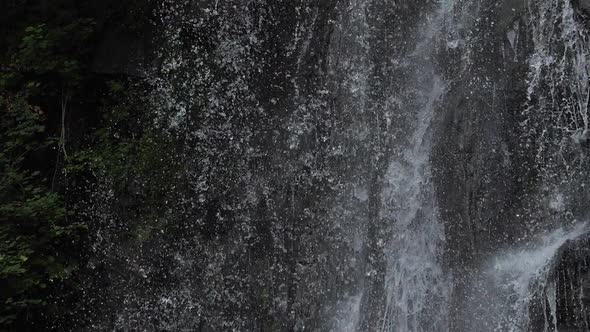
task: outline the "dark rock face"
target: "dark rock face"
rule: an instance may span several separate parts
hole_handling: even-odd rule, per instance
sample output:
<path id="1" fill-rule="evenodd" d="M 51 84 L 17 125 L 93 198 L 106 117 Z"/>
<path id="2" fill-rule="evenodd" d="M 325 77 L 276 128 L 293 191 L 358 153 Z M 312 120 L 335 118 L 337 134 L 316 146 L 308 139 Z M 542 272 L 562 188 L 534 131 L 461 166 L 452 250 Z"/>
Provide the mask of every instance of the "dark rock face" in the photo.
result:
<path id="1" fill-rule="evenodd" d="M 531 62 L 541 57 L 551 57 L 551 46 L 542 45 L 545 32 L 534 24 L 543 16 L 559 28 L 572 29 L 567 20 L 570 3 L 562 2 L 550 11 L 541 4 L 531 6 L 532 11 L 528 12 L 520 1 L 483 1 L 480 6 L 465 3 L 459 10 L 478 20 L 464 21 L 462 31 L 464 44 L 451 51 L 442 53 L 442 62 L 448 80 L 453 83 L 442 104 L 435 139 L 436 144 L 432 159 L 440 212 L 446 226 L 447 263 L 455 275 L 453 307 L 458 308 L 466 295 L 462 289 L 473 280 L 477 265 L 497 249 L 512 245 L 536 230 L 567 223 L 576 218 L 584 219 L 586 213 L 579 211 L 578 204 L 587 205 L 576 198 L 588 196 L 579 190 L 574 194 L 564 194 L 573 199 L 568 207 L 548 209 L 547 195 L 553 190 L 565 192 L 580 186 L 571 181 L 586 183 L 577 171 L 585 167 L 579 164 L 573 167 L 563 164 L 549 156 L 539 160 L 540 152 L 552 154 L 558 151 L 572 151 L 568 158 L 584 160 L 586 152 L 574 148 L 577 152 L 569 150 L 568 138 L 537 136 L 543 132 L 556 131 L 555 124 L 545 120 L 553 114 L 568 113 L 567 108 L 555 105 L 546 107 L 543 96 L 556 92 L 547 88 L 531 86 L 534 75 Z M 463 330 L 461 319 L 452 317 L 451 330 Z M 555 37 L 555 46 L 573 42 L 565 37 Z M 584 0 L 573 4 L 583 12 L 588 5 Z M 560 178 L 561 186 L 554 187 L 554 178 Z M 570 69 L 546 68 L 567 73 Z M 565 287 L 564 280 L 558 279 L 559 287 Z M 568 306 L 563 298 L 561 307 Z M 540 79 L 550 81 L 549 76 Z M 569 62 L 577 61 L 568 57 Z"/>
<path id="2" fill-rule="evenodd" d="M 412 107 L 385 107 L 396 93 L 421 89 L 422 80 L 406 85 L 405 78 L 423 70 L 417 64 L 401 67 L 395 63 L 414 52 L 422 24 L 436 1 L 417 1 L 398 7 L 375 0 L 362 5 L 337 1 L 165 2 L 160 12 L 157 57 L 160 62 L 154 71 L 155 101 L 162 122 L 187 140 L 184 150 L 191 194 L 185 198 L 187 214 L 172 221 L 198 231 L 163 236 L 135 245 L 133 240 L 103 249 L 103 266 L 119 271 L 101 296 L 110 305 L 96 325 L 105 328 L 177 329 L 198 326 L 207 331 L 228 329 L 272 331 L 317 330 L 339 329 L 334 319 L 347 296 L 362 294 L 358 317 L 359 330 L 375 330 L 382 326 L 388 301 L 386 244 L 393 221 L 382 216 L 382 189 L 390 157 L 401 152 L 412 130 L 414 113 L 420 105 L 411 94 L 402 96 Z M 100 50 L 116 49 L 113 59 L 99 54 L 96 70 L 134 72 L 124 61 L 129 55 L 151 53 L 139 41 L 115 28 L 107 34 Z M 353 91 L 347 84 L 357 84 L 361 92 Z M 167 236 L 176 237 L 173 245 L 167 245 Z"/>
<path id="3" fill-rule="evenodd" d="M 153 65 L 149 78 L 155 89 L 154 103 L 159 124 L 185 138 L 184 155 L 188 192 L 174 221 L 190 230 L 136 244 L 131 241 L 117 249 L 117 261 L 108 260 L 111 248 L 102 249 L 107 268 L 122 271 L 101 295 L 110 300 L 107 316 L 97 326 L 101 328 L 218 331 L 226 329 L 268 331 L 338 330 L 338 323 L 324 317 L 337 317 L 347 296 L 359 296 L 356 324 L 359 331 L 373 331 L 385 326 L 395 307 L 387 286 L 400 282 L 389 275 L 396 265 L 387 246 L 398 222 L 385 212 L 389 204 L 403 207 L 407 196 L 388 202 L 385 191 L 388 171 L 392 163 L 412 164 L 403 156 L 411 142 L 425 88 L 438 75 L 446 83 L 444 95 L 433 103 L 434 121 L 426 130 L 432 137 L 432 152 L 426 158 L 431 165 L 435 200 L 420 207 L 406 227 L 410 230 L 434 215 L 444 224 L 445 254 L 433 255 L 453 277 L 448 330 L 464 331 L 467 325 L 460 311 L 479 264 L 501 248 L 508 247 L 541 230 L 582 220 L 589 198 L 586 153 L 584 127 L 555 127 L 562 113 L 575 120 L 579 110 L 559 102 L 581 98 L 562 82 L 551 80 L 555 71 L 572 81 L 576 74 L 569 62 L 583 61 L 566 40 L 550 36 L 534 22 L 546 16 L 562 31 L 558 15 L 542 5 L 527 7 L 522 0 L 457 1 L 433 50 L 416 55 L 423 33 L 436 8 L 437 1 L 409 1 L 399 5 L 374 0 L 362 4 L 336 0 L 306 1 L 281 1 L 163 2 L 154 45 L 149 31 L 132 32 L 122 25 L 107 26 L 95 60 L 95 71 L 141 75 L 145 64 Z M 586 242 L 576 241 L 565 247 L 557 260 L 554 281 L 558 290 L 558 328 L 563 331 L 586 324 L 586 310 L 571 299 L 587 285 Z M 567 56 L 563 63 L 553 62 L 536 73 L 534 60 L 556 55 L 565 49 Z M 589 1 L 579 0 L 573 3 L 580 12 L 590 9 Z M 426 189 L 415 195 L 426 201 L 431 195 Z M 541 315 L 531 308 L 533 327 Z M 410 312 L 415 304 L 411 298 L 403 303 Z M 555 7 L 567 13 L 569 1 Z M 559 153 L 567 164 L 552 157 Z"/>
<path id="4" fill-rule="evenodd" d="M 490 2 L 485 12 L 472 12 L 472 8 L 465 8 L 469 13 L 484 18 L 466 28 L 468 44 L 444 58 L 448 80 L 453 82 L 440 111 L 440 120 L 437 126 L 437 142 L 433 159 L 442 214 L 448 228 L 450 259 L 464 264 L 477 258 L 480 251 L 486 251 L 513 240 L 517 234 L 509 223 L 503 221 L 508 217 L 513 217 L 522 195 L 518 181 L 524 175 L 518 162 L 520 112 L 526 100 L 526 83 L 527 68 L 526 63 L 529 53 L 525 23 L 515 14 L 508 20 L 504 16 L 506 7 L 511 8 L 509 3 Z M 471 52 L 468 62 L 462 64 L 455 58 L 467 51 Z M 498 24 L 508 24 L 502 27 Z"/>
<path id="5" fill-rule="evenodd" d="M 93 71 L 106 74 L 115 74 L 131 76 L 144 76 L 146 71 L 149 67 L 150 61 L 153 57 L 154 48 L 151 33 L 147 28 L 143 31 L 135 32 L 126 27 L 116 24 L 112 24 L 105 27 L 101 40 L 98 44 L 93 63 Z"/>
<path id="6" fill-rule="evenodd" d="M 536 331 L 545 330 L 562 332 L 575 331 L 587 331 L 590 326 L 590 277 L 590 239 L 587 235 L 579 239 L 569 241 L 561 247 L 555 256 L 551 265 L 551 270 L 547 278 L 538 288 L 536 300 L 530 308 L 531 324 L 528 331 Z"/>
<path id="7" fill-rule="evenodd" d="M 490 1 L 478 8 L 466 6 L 461 10 L 481 19 L 467 22 L 467 26 L 459 34 L 465 33 L 465 43 L 445 54 L 443 60 L 447 80 L 453 82 L 442 104 L 434 138 L 435 146 L 432 160 L 440 212 L 446 228 L 447 265 L 455 273 L 454 307 L 459 309 L 464 296 L 462 286 L 472 281 L 475 267 L 487 254 L 504 245 L 512 243 L 525 232 L 525 226 L 517 216 L 526 196 L 524 180 L 527 176 L 526 164 L 520 158 L 528 158 L 520 154 L 520 112 L 526 100 L 526 63 L 530 50 L 523 9 L 520 2 L 502 1 Z M 451 318 L 451 330 L 462 330 L 461 323 Z M 469 58 L 465 62 L 465 52 L 469 52 Z"/>
<path id="8" fill-rule="evenodd" d="M 574 0 L 573 3 L 578 9 L 586 13 L 586 14 L 590 14 L 590 1 L 586 0 Z"/>

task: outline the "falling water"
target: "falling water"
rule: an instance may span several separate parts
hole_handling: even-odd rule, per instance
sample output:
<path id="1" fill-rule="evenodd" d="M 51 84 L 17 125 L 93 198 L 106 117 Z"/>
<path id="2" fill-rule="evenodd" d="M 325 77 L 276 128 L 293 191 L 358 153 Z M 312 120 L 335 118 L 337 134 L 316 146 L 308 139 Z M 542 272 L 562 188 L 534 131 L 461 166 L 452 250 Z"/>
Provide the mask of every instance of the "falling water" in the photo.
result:
<path id="1" fill-rule="evenodd" d="M 433 77 L 431 90 L 421 111 L 417 115 L 416 122 L 418 126 L 411 138 L 409 149 L 403 152 L 400 159 L 392 162 L 386 175 L 387 185 L 383 196 L 387 210 L 383 213 L 395 223 L 393 231 L 394 237 L 387 251 L 389 259 L 388 284 L 388 307 L 383 325 L 383 331 L 427 331 L 443 329 L 446 325 L 449 276 L 443 276 L 441 265 L 441 255 L 444 242 L 444 229 L 437 216 L 437 209 L 433 194 L 430 170 L 428 162 L 431 136 L 430 129 L 435 103 L 445 90 L 440 78 Z"/>
<path id="2" fill-rule="evenodd" d="M 161 1 L 159 63 L 149 76 L 154 126 L 178 140 L 181 161 L 174 170 L 181 193 L 157 225 L 166 224 L 175 234 L 151 233 L 151 239 L 118 243 L 111 229 L 101 229 L 97 250 L 118 274 L 105 296 L 112 294 L 112 317 L 101 319 L 94 330 L 138 328 L 147 331 L 365 331 L 411 332 L 454 331 L 530 331 L 529 317 L 536 289 L 541 283 L 555 320 L 558 303 L 550 275 L 563 244 L 587 234 L 587 226 L 578 222 L 587 208 L 587 163 L 583 150 L 588 141 L 590 89 L 588 33 L 570 1 L 454 0 L 247 1 L 169 1 Z M 162 256 L 158 262 L 150 256 L 155 252 Z"/>
<path id="3" fill-rule="evenodd" d="M 587 139 L 589 125 L 588 114 L 588 104 L 590 100 L 589 58 L 588 30 L 575 18 L 576 14 L 571 1 L 561 0 L 552 2 L 529 2 L 529 7 L 531 11 L 531 25 L 533 33 L 534 51 L 529 60 L 530 71 L 528 91 L 529 99 L 533 103 L 527 111 L 531 113 L 542 112 L 546 131 L 553 129 L 559 130 L 576 142 L 581 143 Z"/>
<path id="4" fill-rule="evenodd" d="M 402 64 L 413 68 L 412 75 L 406 78 L 409 98 L 401 98 L 405 103 L 400 107 L 406 110 L 411 123 L 408 140 L 400 151 L 389 164 L 382 196 L 383 204 L 382 218 L 389 221 L 394 225 L 392 231 L 393 237 L 387 245 L 388 269 L 386 276 L 387 292 L 387 306 L 381 327 L 381 331 L 439 331 L 448 329 L 448 304 L 450 293 L 451 277 L 444 274 L 442 264 L 445 236 L 444 227 L 439 218 L 432 180 L 430 157 L 432 148 L 433 124 L 438 104 L 446 92 L 447 84 L 438 73 L 439 69 L 435 63 L 438 43 L 447 29 L 445 25 L 452 12 L 454 1 L 441 1 L 433 15 L 428 15 L 421 28 L 415 50 L 403 60 Z"/>
<path id="5" fill-rule="evenodd" d="M 511 332 L 531 331 L 529 317 L 531 303 L 537 296 L 542 296 L 546 288 L 551 288 L 551 278 L 557 254 L 565 243 L 588 233 L 587 224 L 581 223 L 570 229 L 560 228 L 531 241 L 527 246 L 520 248 L 513 248 L 503 251 L 482 264 L 478 278 L 473 283 L 465 315 L 471 318 L 470 328 L 482 332 L 502 331 Z M 555 318 L 556 302 L 553 292 L 553 299 L 548 299 L 553 313 L 551 317 Z"/>
<path id="6" fill-rule="evenodd" d="M 436 56 L 437 39 L 444 31 L 445 18 L 453 4 L 446 2 L 438 4 L 441 8 L 425 16 L 425 22 L 419 22 L 415 50 L 391 60 L 399 67 L 406 68 L 410 75 L 404 77 L 402 94 L 397 93 L 376 106 L 380 113 L 386 114 L 387 124 L 393 128 L 394 155 L 388 163 L 380 196 L 382 209 L 379 214 L 385 229 L 390 228 L 391 238 L 382 240 L 387 262 L 386 283 L 386 308 L 379 324 L 373 325 L 383 331 L 422 331 L 445 330 L 450 278 L 442 274 L 442 256 L 444 241 L 444 228 L 439 219 L 431 180 L 430 159 L 433 121 L 438 103 L 446 91 L 444 79 L 437 75 Z M 366 45 L 368 30 L 365 1 L 351 3 L 351 21 L 347 23 L 357 28 L 349 42 L 358 51 L 350 53 L 359 58 L 352 61 L 358 64 L 348 77 L 355 88 L 351 89 L 353 100 L 359 100 L 358 106 L 361 110 L 367 106 L 367 78 L 369 74 L 371 51 Z M 368 295 L 361 293 L 342 305 L 350 312 L 339 320 L 337 331 L 354 331 L 359 328 L 360 298 Z"/>

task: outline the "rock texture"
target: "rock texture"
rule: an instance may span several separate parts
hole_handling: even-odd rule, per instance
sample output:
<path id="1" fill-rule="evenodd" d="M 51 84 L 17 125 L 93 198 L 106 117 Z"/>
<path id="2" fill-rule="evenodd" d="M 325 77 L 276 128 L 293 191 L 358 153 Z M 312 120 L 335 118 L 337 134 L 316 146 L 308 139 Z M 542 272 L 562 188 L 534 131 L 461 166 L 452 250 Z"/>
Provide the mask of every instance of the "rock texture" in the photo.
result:
<path id="1" fill-rule="evenodd" d="M 579 239 L 569 241 L 560 248 L 552 261 L 548 278 L 534 288 L 537 292 L 536 300 L 531 307 L 530 312 L 532 323 L 528 331 L 537 331 L 546 329 L 559 332 L 578 331 L 586 331 L 590 326 L 590 239 L 587 235 Z"/>
<path id="2" fill-rule="evenodd" d="M 470 285 L 482 263 L 502 249 L 525 242 L 533 234 L 562 225 L 577 224 L 583 217 L 589 199 L 586 150 L 588 122 L 577 116 L 587 113 L 587 105 L 577 104 L 586 85 L 570 86 L 566 83 L 588 80 L 577 69 L 586 67 L 583 15 L 574 15 L 570 1 L 558 0 L 555 6 L 517 0 L 450 1 L 440 15 L 437 0 L 394 2 L 387 1 L 283 0 L 278 1 L 165 1 L 158 10 L 157 43 L 152 45 L 147 31 L 134 32 L 120 25 L 107 26 L 95 60 L 95 71 L 139 75 L 143 63 L 155 64 L 149 76 L 157 124 L 183 139 L 182 186 L 188 188 L 167 222 L 190 229 L 145 240 L 101 247 L 102 268 L 118 272 L 101 296 L 109 306 L 97 324 L 100 329 L 188 330 L 209 331 L 233 330 L 276 331 L 339 330 L 341 321 L 352 315 L 358 331 L 373 331 L 386 326 L 417 331 L 422 323 L 434 330 L 466 331 L 468 317 L 461 314 Z M 572 303 L 564 286 L 577 279 L 576 293 L 586 285 L 585 269 L 582 277 L 554 277 L 559 294 L 560 329 L 578 326 L 586 310 Z M 585 266 L 585 242 L 579 241 L 564 247 L 555 271 Z M 426 318 L 431 303 L 443 303 L 451 317 Z M 424 241 L 422 229 L 440 222 L 445 230 Z M 431 277 L 441 264 L 452 285 Z M 573 1 L 576 11 L 590 10 L 588 0 Z M 431 243 L 445 243 L 441 254 Z M 342 309 L 353 297 L 354 309 Z M 555 26 L 559 33 L 549 33 L 546 26 Z M 409 287 L 423 287 L 422 294 Z M 153 256 L 169 263 L 155 262 Z"/>
<path id="3" fill-rule="evenodd" d="M 588 14 L 589 12 L 590 14 L 590 1 L 586 0 L 578 0 L 572 2 L 580 8 L 578 9 L 580 9 Z"/>
<path id="4" fill-rule="evenodd" d="M 553 130 L 550 122 L 543 122 L 543 128 L 528 126 L 538 121 L 541 115 L 527 112 L 527 108 L 532 107 L 538 112 L 545 107 L 535 101 L 533 93 L 542 96 L 551 92 L 531 87 L 532 69 L 539 57 L 552 55 L 538 51 L 552 46 L 542 45 L 543 32 L 535 26 L 541 16 L 534 16 L 537 12 L 564 29 L 572 29 L 569 22 L 555 23 L 567 18 L 571 6 L 569 1 L 559 1 L 556 12 L 547 11 L 543 4 L 531 4 L 532 11 L 527 10 L 525 2 L 504 0 L 458 5 L 458 19 L 473 17 L 478 19 L 462 21 L 462 29 L 455 34 L 461 41 L 452 49 L 442 53 L 446 76 L 451 85 L 440 110 L 440 118 L 436 126 L 435 149 L 432 159 L 441 215 L 446 226 L 447 264 L 455 276 L 453 308 L 459 308 L 467 295 L 462 288 L 471 283 L 481 262 L 497 249 L 515 244 L 537 229 L 550 228 L 571 222 L 574 218 L 585 218 L 585 213 L 578 213 L 579 197 L 587 197 L 581 192 L 567 196 L 572 198 L 571 206 L 550 208 L 551 195 L 562 195 L 548 192 L 573 189 L 578 187 L 572 180 L 585 182 L 573 168 L 581 170 L 581 163 L 571 168 L 550 157 L 539 159 L 540 151 L 568 150 L 566 141 L 538 136 L 532 138 L 535 142 L 527 141 L 527 137 Z M 455 312 L 451 324 L 451 330 L 463 330 L 461 312 Z M 569 189 L 550 189 L 556 176 L 569 185 Z M 568 112 L 557 106 L 546 106 L 547 113 Z M 572 2 L 581 11 L 587 10 L 587 1 Z M 554 46 L 570 43 L 564 33 L 563 39 L 556 38 Z M 576 158 L 585 159 L 586 152 L 575 149 Z M 581 66 L 582 72 L 589 69 Z"/>

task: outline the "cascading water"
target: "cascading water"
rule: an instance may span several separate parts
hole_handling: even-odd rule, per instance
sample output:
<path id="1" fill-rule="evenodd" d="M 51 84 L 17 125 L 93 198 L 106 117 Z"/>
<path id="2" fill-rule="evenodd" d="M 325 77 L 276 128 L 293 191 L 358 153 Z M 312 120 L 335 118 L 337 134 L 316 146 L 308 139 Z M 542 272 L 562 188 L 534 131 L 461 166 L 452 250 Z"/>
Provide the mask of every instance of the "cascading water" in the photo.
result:
<path id="1" fill-rule="evenodd" d="M 417 0 L 296 0 L 202 1 L 161 1 L 159 8 L 159 61 L 149 75 L 154 126 L 170 137 L 178 151 L 164 173 L 176 184 L 162 214 L 139 215 L 138 239 L 119 239 L 111 226 L 101 228 L 96 246 L 115 279 L 95 303 L 110 303 L 110 316 L 98 319 L 93 330 L 192 331 L 394 331 L 398 332 L 463 331 L 532 331 L 539 325 L 533 312 L 540 306 L 548 313 L 545 330 L 554 331 L 562 310 L 555 258 L 569 240 L 581 240 L 588 230 L 582 221 L 589 200 L 586 152 L 588 129 L 589 78 L 587 29 L 575 1 Z M 103 220 L 117 219 L 104 212 Z M 105 202 L 117 200 L 105 193 Z"/>
<path id="2" fill-rule="evenodd" d="M 535 329 L 531 326 L 529 316 L 531 303 L 537 296 L 542 296 L 546 288 L 552 288 L 550 277 L 554 267 L 556 257 L 564 244 L 587 234 L 589 230 L 586 223 L 582 223 L 569 230 L 561 228 L 543 235 L 538 239 L 533 240 L 526 247 L 518 249 L 514 248 L 503 251 L 490 258 L 479 267 L 480 271 L 477 279 L 473 280 L 472 291 L 468 300 L 469 304 L 466 308 L 466 315 L 472 318 L 470 328 L 481 332 L 504 331 L 508 332 L 531 331 Z M 555 318 L 556 302 L 554 293 L 552 298 L 548 303 L 550 307 L 544 309 L 552 312 L 551 319 Z M 551 331 L 546 325 L 544 331 Z"/>
<path id="3" fill-rule="evenodd" d="M 444 238 L 444 229 L 437 216 L 437 209 L 432 185 L 429 161 L 432 135 L 432 123 L 435 117 L 435 109 L 446 88 L 443 79 L 438 76 L 435 64 L 437 37 L 443 30 L 444 18 L 448 13 L 449 4 L 443 3 L 435 15 L 427 14 L 422 21 L 415 23 L 417 32 L 414 40 L 407 36 L 407 42 L 415 45 L 409 53 L 393 55 L 391 61 L 397 66 L 405 69 L 406 74 L 401 91 L 392 91 L 392 96 L 381 101 L 373 107 L 381 114 L 385 114 L 385 122 L 392 139 L 384 138 L 383 141 L 391 141 L 393 154 L 387 161 L 386 171 L 383 176 L 383 187 L 379 195 L 381 210 L 378 217 L 384 231 L 393 234 L 392 238 L 380 238 L 378 245 L 385 253 L 386 267 L 385 277 L 386 295 L 383 317 L 375 317 L 380 320 L 369 326 L 380 331 L 424 331 L 445 329 L 447 314 L 445 304 L 448 299 L 449 278 L 443 275 L 441 267 Z M 368 40 L 372 39 L 370 26 L 367 22 L 368 1 L 357 1 L 350 4 L 351 21 L 345 23 L 356 28 L 349 43 L 354 45 L 353 58 L 357 58 L 348 78 L 354 88 L 350 90 L 351 100 L 359 100 L 358 106 L 360 110 L 370 107 L 371 102 L 366 99 L 372 92 L 367 82 L 375 55 Z M 340 319 L 337 331 L 353 331 L 369 327 L 361 327 L 359 311 L 363 310 L 359 298 L 371 296 L 365 291 L 345 305 L 351 314 Z M 380 273 L 371 268 L 366 275 Z M 380 78 L 385 81 L 391 78 Z"/>
<path id="4" fill-rule="evenodd" d="M 430 160 L 432 129 L 437 104 L 446 91 L 446 86 L 442 78 L 438 76 L 436 67 L 433 63 L 436 52 L 435 48 L 438 35 L 443 31 L 444 17 L 449 14 L 446 10 L 447 3 L 440 3 L 439 13 L 429 18 L 430 22 L 425 24 L 421 39 L 413 53 L 405 59 L 405 66 L 416 66 L 413 73 L 406 82 L 412 91 L 412 105 L 401 104 L 402 109 L 416 110 L 416 113 L 408 112 L 413 128 L 406 146 L 390 163 L 385 178 L 385 187 L 382 193 L 383 207 L 382 218 L 393 223 L 393 239 L 387 245 L 386 254 L 388 258 L 387 288 L 388 292 L 387 307 L 381 331 L 430 331 L 446 329 L 448 313 L 446 306 L 449 294 L 450 277 L 442 274 L 442 253 L 444 249 L 444 227 L 439 220 L 433 185 L 431 179 Z"/>
<path id="5" fill-rule="evenodd" d="M 390 207 L 396 239 L 391 243 L 387 252 L 391 260 L 388 281 L 389 297 L 382 330 L 417 331 L 448 330 L 449 298 L 452 291 L 451 277 L 444 274 L 440 264 L 444 247 L 444 229 L 437 215 L 437 204 L 430 188 L 430 140 L 428 131 L 435 109 L 431 100 L 439 100 L 447 91 L 437 76 L 430 76 L 433 86 L 433 94 L 417 117 L 417 129 L 403 155 L 404 162 L 393 162 L 388 170 L 389 187 L 382 196 L 387 201 L 382 205 Z M 529 107 L 524 111 L 525 119 L 540 118 L 545 127 L 540 138 L 540 150 L 546 144 L 558 144 L 563 151 L 564 141 L 544 137 L 546 132 L 557 129 L 564 132 L 564 137 L 579 145 L 587 133 L 588 57 L 586 31 L 575 18 L 574 8 L 569 1 L 556 3 L 536 2 L 528 4 L 534 50 L 529 57 L 530 72 L 528 82 Z M 476 263 L 468 297 L 461 301 L 464 308 L 460 315 L 468 322 L 458 329 L 466 331 L 526 331 L 532 328 L 528 325 L 529 301 L 535 294 L 534 288 L 547 280 L 554 258 L 564 243 L 586 233 L 586 227 L 581 225 L 568 232 L 559 229 L 522 254 L 500 258 L 494 269 Z M 435 45 L 431 40 L 446 40 L 447 49 L 463 48 L 463 67 L 480 66 L 477 51 L 482 27 L 478 28 L 481 15 L 490 15 L 486 8 L 494 8 L 492 3 L 472 1 L 468 2 L 439 2 L 441 14 L 430 23 L 430 29 L 437 31 L 422 37 L 430 45 L 425 62 L 420 63 L 422 77 L 428 77 Z M 506 34 L 510 47 L 524 47 L 518 20 Z M 576 154 L 573 161 L 567 161 L 565 177 L 560 175 L 562 187 L 575 188 L 569 163 L 582 163 L 577 158 L 584 158 L 584 154 Z M 546 201 L 537 194 L 532 199 L 544 201 L 548 209 L 563 212 L 563 196 L 552 197 Z M 544 160 L 540 164 L 553 168 L 546 171 L 542 186 L 549 186 L 548 178 L 556 179 L 555 172 L 560 170 L 560 166 Z M 563 96 L 566 106 L 556 106 L 555 96 Z M 534 260 L 524 268 L 518 258 Z M 520 7 L 506 2 L 501 6 L 513 6 L 513 12 Z M 554 312 L 557 305 L 554 297 L 551 303 Z M 549 93 L 543 89 L 545 84 L 552 87 Z M 532 108 L 541 111 L 531 116 Z M 477 29 L 472 33 L 466 33 L 466 29 Z M 562 221 L 570 217 L 564 212 Z M 553 53 L 557 48 L 562 56 Z M 546 20 L 559 23 L 549 25 Z M 455 26 L 448 26 L 448 22 L 454 22 Z M 494 29 L 494 20 L 489 23 Z M 419 46 L 417 52 L 425 50 Z M 511 267 L 514 263 L 522 266 Z M 538 222 L 534 227 L 542 227 Z"/>
<path id="6" fill-rule="evenodd" d="M 583 147 L 587 130 L 588 86 L 588 46 L 587 29 L 576 1 L 527 1 L 526 14 L 518 20 L 509 21 L 502 55 L 509 61 L 525 61 L 528 68 L 526 83 L 526 105 L 521 105 L 520 129 L 522 133 L 520 147 L 515 150 L 524 155 L 515 160 L 526 163 L 525 171 L 516 181 L 529 181 L 522 197 L 524 208 L 517 208 L 512 220 L 502 222 L 513 226 L 511 231 L 518 235 L 511 241 L 480 255 L 471 270 L 465 291 L 460 298 L 459 331 L 560 331 L 568 326 L 576 326 L 582 330 L 581 317 L 585 308 L 578 297 L 569 298 L 574 305 L 564 309 L 564 303 L 556 289 L 556 276 L 561 254 L 570 242 L 587 235 L 588 231 L 586 224 L 579 222 L 587 216 L 586 176 L 580 173 L 587 167 L 586 154 Z M 560 280 L 571 284 L 562 287 L 571 288 L 571 292 L 582 292 L 581 280 L 565 281 L 569 278 L 583 278 L 585 268 L 578 267 L 577 277 L 571 276 Z M 560 310 L 576 310 L 569 313 L 576 319 L 559 314 Z M 559 322 L 557 317 L 564 317 L 577 323 Z M 506 161 L 514 159 L 508 151 Z M 523 60 L 518 59 L 528 47 Z"/>
<path id="7" fill-rule="evenodd" d="M 438 218 L 436 203 L 434 199 L 429 166 L 428 162 L 431 136 L 430 129 L 435 103 L 445 90 L 439 78 L 433 77 L 432 87 L 421 112 L 417 116 L 416 122 L 418 126 L 411 138 L 409 148 L 401 156 L 401 160 L 392 161 L 386 174 L 387 184 L 383 195 L 385 210 L 385 219 L 390 219 L 395 223 L 393 228 L 394 238 L 386 251 L 389 258 L 389 264 L 387 280 L 388 296 L 388 305 L 383 322 L 382 331 L 428 331 L 445 329 L 448 314 L 446 306 L 448 299 L 449 276 L 444 276 L 441 265 L 444 240 L 444 229 Z"/>

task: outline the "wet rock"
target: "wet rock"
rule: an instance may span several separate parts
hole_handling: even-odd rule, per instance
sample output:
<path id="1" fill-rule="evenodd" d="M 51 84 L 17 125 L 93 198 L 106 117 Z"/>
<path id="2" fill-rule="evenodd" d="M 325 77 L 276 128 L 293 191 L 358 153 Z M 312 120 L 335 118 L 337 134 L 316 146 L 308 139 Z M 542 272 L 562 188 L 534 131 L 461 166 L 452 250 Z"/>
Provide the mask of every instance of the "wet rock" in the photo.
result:
<path id="1" fill-rule="evenodd" d="M 590 266 L 590 236 L 587 235 L 579 239 L 566 242 L 554 257 L 548 280 L 541 282 L 540 293 L 531 295 L 535 300 L 531 306 L 530 310 L 531 324 L 528 331 L 542 331 L 547 326 L 560 332 L 569 331 L 586 331 L 590 323 Z M 531 292 L 539 292 L 539 288 L 532 288 Z"/>
<path id="2" fill-rule="evenodd" d="M 577 3 L 578 8 L 588 14 L 590 14 L 590 0 L 578 0 Z"/>
<path id="3" fill-rule="evenodd" d="M 499 1 L 497 12 L 498 21 L 496 25 L 495 23 L 497 29 L 502 30 L 510 29 L 515 21 L 521 18 L 523 13 L 526 9 L 526 2 L 518 0 L 505 0 L 500 2 Z"/>

